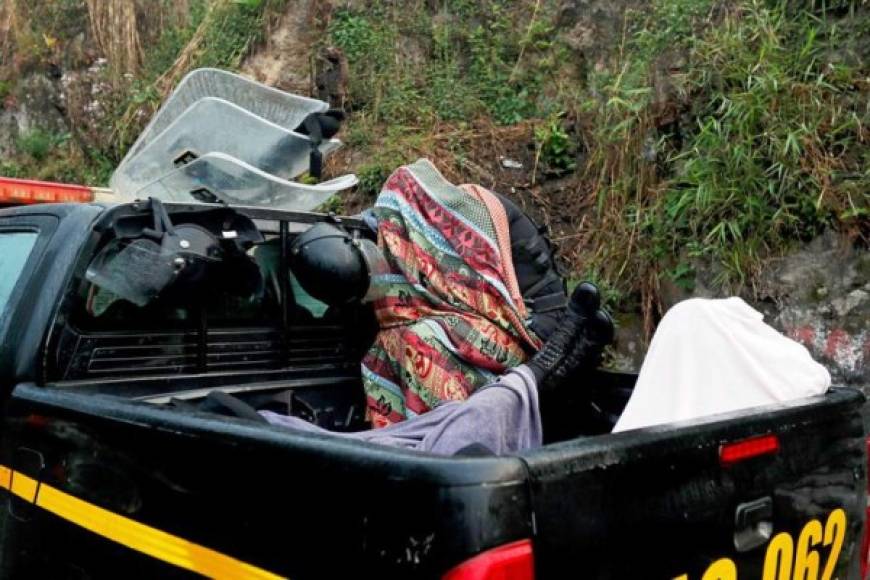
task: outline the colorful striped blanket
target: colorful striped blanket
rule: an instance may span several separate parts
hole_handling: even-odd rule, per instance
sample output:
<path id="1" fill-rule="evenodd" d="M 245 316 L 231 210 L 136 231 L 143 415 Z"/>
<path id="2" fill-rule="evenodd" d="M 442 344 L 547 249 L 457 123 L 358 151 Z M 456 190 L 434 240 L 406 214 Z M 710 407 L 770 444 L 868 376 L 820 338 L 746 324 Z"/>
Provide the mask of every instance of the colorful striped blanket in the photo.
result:
<path id="1" fill-rule="evenodd" d="M 502 205 L 492 193 L 475 185 L 458 187 L 447 182 L 430 162 L 421 160 L 396 170 L 386 182 L 373 208 L 378 220 L 379 245 L 389 262 L 391 272 L 372 281 L 385 286 L 387 294 L 373 304 L 381 330 L 361 365 L 370 419 L 374 427 L 382 427 L 431 410 L 442 401 L 463 399 L 508 369 L 522 363 L 541 343 L 526 327 L 527 316 L 513 270 L 507 221 Z"/>

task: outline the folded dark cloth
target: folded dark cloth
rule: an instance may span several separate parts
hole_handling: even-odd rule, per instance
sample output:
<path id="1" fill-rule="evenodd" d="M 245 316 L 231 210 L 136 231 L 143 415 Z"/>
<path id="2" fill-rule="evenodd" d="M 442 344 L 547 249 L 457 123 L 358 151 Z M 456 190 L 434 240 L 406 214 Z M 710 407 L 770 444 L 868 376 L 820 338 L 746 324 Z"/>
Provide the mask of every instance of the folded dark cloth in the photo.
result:
<path id="1" fill-rule="evenodd" d="M 540 446 L 542 442 L 542 431 L 537 388 L 534 378 L 528 367 L 521 365 L 504 374 L 496 381 L 475 391 L 466 401 L 446 401 L 428 412 L 382 428 L 351 433 L 332 432 L 297 418 L 266 411 L 259 412 L 271 424 L 309 433 L 316 433 L 443 455 L 453 455 L 472 445 L 480 445 L 498 456 Z"/>

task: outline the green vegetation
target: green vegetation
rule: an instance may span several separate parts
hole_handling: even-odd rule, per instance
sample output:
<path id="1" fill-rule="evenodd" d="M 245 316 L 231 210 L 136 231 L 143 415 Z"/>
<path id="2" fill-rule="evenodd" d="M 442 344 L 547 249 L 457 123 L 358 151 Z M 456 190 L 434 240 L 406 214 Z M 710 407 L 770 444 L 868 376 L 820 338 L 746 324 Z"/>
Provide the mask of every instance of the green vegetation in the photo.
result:
<path id="1" fill-rule="evenodd" d="M 338 215 L 345 215 L 345 210 L 344 201 L 342 197 L 336 195 L 331 197 L 316 210 L 323 213 L 330 213 Z"/>
<path id="2" fill-rule="evenodd" d="M 23 178 L 27 177 L 25 170 L 17 163 L 13 161 L 0 161 L 0 176 L 15 178 Z"/>
<path id="3" fill-rule="evenodd" d="M 16 142 L 16 147 L 20 152 L 38 162 L 44 161 L 50 153 L 69 139 L 69 134 L 55 135 L 39 129 L 35 129 L 18 138 Z"/>
<path id="4" fill-rule="evenodd" d="M 373 1 L 357 9 L 340 9 L 333 16 L 328 28 L 329 40 L 344 51 L 350 66 L 350 98 L 353 109 L 363 109 L 376 121 L 427 126 L 440 121 L 458 121 L 486 114 L 500 124 L 511 124 L 546 113 L 556 105 L 545 94 L 545 85 L 558 68 L 563 47 L 555 40 L 555 30 L 544 10 L 533 9 L 530 22 L 528 3 L 499 0 L 476 2 L 449 0 L 442 3 L 439 12 L 432 14 L 423 1 L 400 6 L 386 1 Z M 516 35 L 516 28 L 521 22 L 525 33 Z"/>
<path id="5" fill-rule="evenodd" d="M 211 67 L 236 70 L 255 45 L 261 41 L 269 18 L 283 8 L 287 0 L 188 0 L 189 8 L 187 18 L 173 26 L 164 28 L 152 49 L 146 49 L 143 60 L 145 68 L 136 80 L 132 90 L 123 95 L 116 116 L 118 120 L 113 135 L 111 157 L 120 158 L 136 137 L 143 126 L 142 119 L 150 117 L 173 87 L 188 71 L 202 67 Z"/>
<path id="6" fill-rule="evenodd" d="M 865 210 L 870 183 L 865 127 L 860 104 L 867 96 L 855 90 L 861 74 L 851 67 L 824 62 L 824 45 L 836 46 L 840 41 L 837 29 L 820 28 L 818 20 L 807 13 L 788 19 L 782 11 L 753 4 L 729 19 L 693 46 L 693 60 L 707 64 L 689 75 L 690 91 L 707 94 L 706 103 L 697 111 L 698 124 L 683 150 L 672 158 L 682 166 L 670 182 L 663 201 L 664 213 L 673 228 L 666 236 L 673 247 L 680 237 L 693 240 L 692 252 L 715 257 L 729 266 L 728 272 L 744 276 L 744 261 L 784 239 L 807 239 L 839 220 L 850 220 L 849 211 L 861 205 Z"/>
<path id="7" fill-rule="evenodd" d="M 555 174 L 562 174 L 574 170 L 576 165 L 575 161 L 577 145 L 564 128 L 559 117 L 553 117 L 545 123 L 535 128 L 534 132 L 536 148 L 536 160 L 541 168 Z"/>
<path id="8" fill-rule="evenodd" d="M 854 31 L 842 29 L 844 3 L 835 14 L 754 0 L 723 3 L 710 0 L 659 0 L 626 16 L 622 46 L 613 47 L 613 58 L 580 79 L 572 78 L 567 48 L 555 28 L 556 2 L 444 1 L 434 14 L 421 5 L 401 12 L 385 1 L 372 0 L 359 8 L 338 10 L 329 25 L 330 42 L 342 48 L 350 64 L 350 103 L 355 111 L 350 142 L 375 156 L 359 166 L 360 188 L 371 199 L 400 156 L 381 154 L 384 144 L 401 152 L 402 140 L 373 139 L 370 134 L 379 125 L 413 127 L 419 134 L 480 117 L 508 126 L 532 118 L 535 158 L 531 182 L 573 175 L 555 206 L 569 213 L 593 197 L 595 210 L 585 225 L 596 230 L 594 246 L 575 254 L 574 269 L 593 277 L 625 299 L 639 292 L 649 303 L 662 275 L 691 290 L 695 265 L 707 261 L 718 273 L 715 285 L 735 286 L 751 282 L 764 258 L 831 226 L 866 237 L 870 185 L 866 62 L 845 63 L 837 53 Z M 866 35 L 868 17 L 856 4 L 847 20 Z M 579 148 L 586 149 L 585 164 L 576 165 Z"/>
<path id="9" fill-rule="evenodd" d="M 354 153 L 332 167 L 335 172 L 356 171 L 361 181 L 354 195 L 328 201 L 330 209 L 351 211 L 373 201 L 385 179 L 398 166 L 423 155 L 434 159 L 450 179 L 490 183 L 523 197 L 543 221 L 561 226 L 561 248 L 570 261 L 574 277 L 592 278 L 603 286 L 610 301 L 639 302 L 645 310 L 654 309 L 663 279 L 691 290 L 697 266 L 711 264 L 718 275 L 714 283 L 724 287 L 751 284 L 766 258 L 832 227 L 865 244 L 870 233 L 870 120 L 867 54 L 870 26 L 867 4 L 845 0 L 836 6 L 771 0 L 656 0 L 629 8 L 607 46 L 577 48 L 573 21 L 565 23 L 564 2 L 553 0 L 408 0 L 365 0 L 317 13 L 321 46 L 339 47 L 348 61 L 346 107 L 350 114 L 342 137 Z M 105 71 L 112 92 L 99 143 L 29 133 L 18 140 L 19 156 L 0 165 L 0 172 L 101 184 L 170 88 L 192 67 L 211 66 L 235 69 L 262 39 L 268 23 L 285 10 L 287 0 L 158 0 L 151 16 L 139 9 L 142 62 L 130 81 L 111 68 Z M 71 40 L 45 20 L 87 19 L 84 0 L 47 0 L 19 26 L 17 62 L 51 62 Z M 0 99 L 15 96 L 14 78 L 0 68 Z M 500 156 L 521 160 L 522 170 L 502 171 Z"/>
<path id="10" fill-rule="evenodd" d="M 870 186 L 866 68 L 832 60 L 834 49 L 843 45 L 845 32 L 822 15 L 804 11 L 789 13 L 784 5 L 772 6 L 756 0 L 749 0 L 730 8 L 701 34 L 691 34 L 692 25 L 674 25 L 668 42 L 647 30 L 638 34 L 620 73 L 605 80 L 601 92 L 607 96 L 590 107 L 597 120 L 595 152 L 585 171 L 595 179 L 603 248 L 595 265 L 616 285 L 625 288 L 642 286 L 644 277 L 666 274 L 681 286 L 690 285 L 693 264 L 705 259 L 718 269 L 717 286 L 737 286 L 751 282 L 764 258 L 798 240 L 805 240 L 832 226 L 860 234 L 866 226 Z M 651 47 L 684 46 L 688 59 L 680 76 L 685 122 L 679 135 L 668 132 L 672 125 L 657 123 L 650 87 L 641 76 L 629 74 Z M 669 13 L 673 0 L 664 0 L 657 10 Z"/>
<path id="11" fill-rule="evenodd" d="M 14 87 L 14 83 L 10 80 L 0 80 L 0 101 L 4 100 L 7 97 L 11 94 Z"/>
<path id="12" fill-rule="evenodd" d="M 180 3 L 169 0 L 137 0 L 126 13 L 113 12 L 108 3 L 94 2 L 91 6 L 83 0 L 48 0 L 28 4 L 19 0 L 0 0 L 0 19 L 7 18 L 16 25 L 11 58 L 0 60 L 0 101 L 14 92 L 14 79 L 30 70 L 62 63 L 73 66 L 86 59 L 70 47 L 81 48 L 70 31 L 87 31 L 92 46 L 111 47 L 117 60 L 127 63 L 128 69 L 110 66 L 102 70 L 100 105 L 106 110 L 95 127 L 92 119 L 71 119 L 71 124 L 84 131 L 100 132 L 98 139 L 75 134 L 59 138 L 37 131 L 19 137 L 15 142 L 19 155 L 0 166 L 2 173 L 106 186 L 111 171 L 174 84 L 190 69 L 206 66 L 237 69 L 244 58 L 262 38 L 268 21 L 283 10 L 285 0 L 186 0 Z M 137 40 L 119 36 L 125 33 L 113 18 L 132 18 L 139 35 Z M 100 29 L 94 28 L 94 22 L 109 23 Z M 6 47 L 0 41 L 0 52 Z"/>

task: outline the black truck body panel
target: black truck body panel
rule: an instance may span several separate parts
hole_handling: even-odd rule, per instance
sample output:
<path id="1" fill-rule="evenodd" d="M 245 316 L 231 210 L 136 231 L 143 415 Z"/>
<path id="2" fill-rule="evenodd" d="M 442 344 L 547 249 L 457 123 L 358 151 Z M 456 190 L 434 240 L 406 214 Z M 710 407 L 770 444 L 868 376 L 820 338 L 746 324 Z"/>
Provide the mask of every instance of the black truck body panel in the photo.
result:
<path id="1" fill-rule="evenodd" d="M 425 456 L 325 437 L 296 435 L 278 428 L 265 428 L 234 419 L 184 415 L 143 403 L 133 404 L 105 396 L 84 397 L 22 384 L 13 395 L 9 418 L 17 446 L 41 451 L 45 464 L 43 481 L 101 506 L 289 578 L 353 577 L 369 570 L 393 577 L 435 577 L 451 564 L 483 549 L 532 535 L 524 468 L 517 457 L 457 460 Z M 86 570 L 91 577 L 114 578 L 129 549 L 99 539 L 70 526 L 56 526 L 57 518 L 43 512 L 26 522 L 13 521 L 18 528 L 32 528 L 31 534 L 40 537 L 37 572 L 61 573 L 49 567 L 58 562 Z M 124 577 L 163 577 L 165 565 L 156 562 L 144 568 L 124 569 Z"/>
<path id="2" fill-rule="evenodd" d="M 742 579 L 761 578 L 771 543 L 737 549 L 734 534 L 746 524 L 736 515 L 760 500 L 767 510 L 774 540 L 784 533 L 798 545 L 805 536 L 818 554 L 819 575 L 833 553 L 834 578 L 857 578 L 866 500 L 866 462 L 861 393 L 838 388 L 821 397 L 690 422 L 609 435 L 603 416 L 618 413 L 635 377 L 601 372 L 577 380 L 577 392 L 590 392 L 606 413 L 591 412 L 587 395 L 542 400 L 547 446 L 510 457 L 439 457 L 283 429 L 207 413 L 175 409 L 163 404 L 174 398 L 194 398 L 217 387 L 243 396 L 278 388 L 319 397 L 342 396 L 336 416 L 352 408 L 359 371 L 347 363 L 353 347 L 341 344 L 339 331 L 318 329 L 335 337 L 336 360 L 304 361 L 279 357 L 247 370 L 208 362 L 228 360 L 225 351 L 211 353 L 211 334 L 229 332 L 215 328 L 199 334 L 205 363 L 193 371 L 181 362 L 156 370 L 135 359 L 121 372 L 94 361 L 92 344 L 104 349 L 151 348 L 154 336 L 71 331 L 67 318 L 85 264 L 111 212 L 114 222 L 141 219 L 141 208 L 61 205 L 0 212 L 0 228 L 38 227 L 43 234 L 0 322 L 0 387 L 5 396 L 0 466 L 11 474 L 0 486 L 12 489 L 15 475 L 37 482 L 31 495 L 0 492 L 0 576 L 11 578 L 177 578 L 197 576 L 168 557 L 152 556 L 136 542 L 106 539 L 98 529 L 60 516 L 38 500 L 58 491 L 88 504 L 276 576 L 296 579 L 349 577 L 438 578 L 454 566 L 483 551 L 523 539 L 532 540 L 537 578 L 651 578 L 701 580 L 714 562 L 728 560 Z M 720 461 L 723 445 L 767 435 L 776 435 L 779 450 L 728 465 Z M 841 531 L 831 521 L 833 512 L 844 517 L 842 548 L 806 533 L 808 523 L 818 519 L 825 534 Z M 254 219 L 309 224 L 323 216 L 243 209 Z M 286 340 L 259 339 L 267 352 L 294 347 Z M 286 318 L 276 332 L 307 331 Z M 215 209 L 181 205 L 172 211 L 192 214 Z M 265 329 L 240 329 L 237 333 L 264 333 Z"/>
<path id="3" fill-rule="evenodd" d="M 737 561 L 740 578 L 761 578 L 768 543 L 742 553 L 735 551 L 736 512 L 738 505 L 769 497 L 773 507 L 774 534 L 787 531 L 796 539 L 807 521 L 817 517 L 823 522 L 833 509 L 844 508 L 848 525 L 847 551 L 841 555 L 836 577 L 853 578 L 848 571 L 857 564 L 865 501 L 854 489 L 866 489 L 864 432 L 860 408 L 862 396 L 847 388 L 810 401 L 719 416 L 711 419 L 555 444 L 522 455 L 530 472 L 532 504 L 536 520 L 535 554 L 541 577 L 558 577 L 561 570 L 582 569 L 584 578 L 675 578 L 683 574 L 699 579 L 710 563 L 725 556 Z M 756 457 L 725 468 L 720 464 L 719 449 L 725 443 L 770 433 L 779 436 L 780 452 Z"/>

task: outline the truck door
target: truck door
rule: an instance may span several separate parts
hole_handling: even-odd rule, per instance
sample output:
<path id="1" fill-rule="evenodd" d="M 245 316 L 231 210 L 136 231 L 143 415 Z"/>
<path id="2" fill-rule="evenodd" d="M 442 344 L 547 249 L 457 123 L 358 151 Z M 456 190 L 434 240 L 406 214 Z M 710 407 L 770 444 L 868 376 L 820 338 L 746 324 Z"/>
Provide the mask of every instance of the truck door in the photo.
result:
<path id="1" fill-rule="evenodd" d="M 532 477 L 532 499 L 537 531 L 533 549 L 539 578 L 726 580 L 749 579 L 773 580 L 858 579 L 866 484 L 863 428 L 860 411 L 863 398 L 857 391 L 843 389 L 789 406 L 758 409 L 680 425 L 632 431 L 549 446 L 524 455 Z"/>

